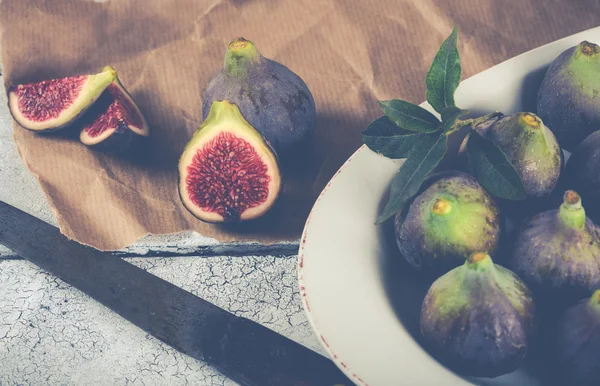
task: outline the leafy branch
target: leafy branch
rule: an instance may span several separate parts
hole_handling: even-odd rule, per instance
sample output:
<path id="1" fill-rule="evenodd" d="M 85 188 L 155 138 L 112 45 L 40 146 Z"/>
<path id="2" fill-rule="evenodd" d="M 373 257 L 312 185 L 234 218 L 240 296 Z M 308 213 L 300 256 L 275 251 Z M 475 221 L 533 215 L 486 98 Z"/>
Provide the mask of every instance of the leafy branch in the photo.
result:
<path id="1" fill-rule="evenodd" d="M 458 31 L 455 27 L 449 37 L 443 42 L 434 59 L 425 80 L 427 88 L 426 97 L 428 103 L 439 115 L 441 119 L 424 108 L 406 101 L 397 99 L 378 102 L 385 114 L 371 123 L 362 133 L 363 142 L 372 150 L 386 157 L 395 159 L 406 158 L 393 180 L 391 186 L 389 199 L 376 223 L 381 223 L 393 216 L 418 192 L 424 181 L 437 167 L 447 152 L 448 136 L 466 127 L 470 127 L 467 149 L 470 171 L 493 196 L 511 200 L 521 200 L 525 198 L 525 191 L 521 180 L 514 167 L 503 152 L 493 141 L 484 138 L 473 129 L 479 124 L 503 115 L 497 112 L 476 118 L 459 119 L 468 112 L 456 106 L 454 96 L 460 82 L 462 72 L 457 44 L 458 40 Z"/>

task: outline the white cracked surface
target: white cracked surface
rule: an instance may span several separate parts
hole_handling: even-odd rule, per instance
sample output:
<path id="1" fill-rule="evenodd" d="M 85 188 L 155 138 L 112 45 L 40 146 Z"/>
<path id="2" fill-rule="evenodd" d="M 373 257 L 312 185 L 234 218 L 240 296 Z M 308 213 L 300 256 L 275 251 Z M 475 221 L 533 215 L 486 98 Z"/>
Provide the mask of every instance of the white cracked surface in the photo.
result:
<path id="1" fill-rule="evenodd" d="M 235 384 L 205 364 L 182 354 L 144 332 L 74 288 L 24 260 L 0 260 L 0 385 L 188 385 L 231 385 Z M 213 257 L 135 258 L 128 261 L 154 274 L 240 316 L 254 320 L 306 346 L 324 354 L 305 317 L 296 283 L 296 257 L 245 256 L 241 257 Z"/>
<path id="2" fill-rule="evenodd" d="M 0 386 L 19 385 L 235 385 L 206 364 L 186 356 L 147 334 L 79 291 L 28 262 L 17 258 L 10 250 L 0 246 Z M 124 255 L 156 256 L 161 255 L 201 255 L 270 253 L 284 256 L 147 257 L 128 259 L 134 264 L 217 305 L 238 315 L 247 317 L 324 354 L 312 332 L 303 312 L 296 279 L 297 243 L 285 243 L 266 248 L 256 244 L 221 244 L 196 234 L 186 233 L 177 235 L 148 237 L 120 252 Z M 0 96 L 0 199 L 56 226 L 56 221 L 36 180 L 26 169 L 12 138 L 12 119 L 7 107 L 6 95 L 2 92 Z"/>

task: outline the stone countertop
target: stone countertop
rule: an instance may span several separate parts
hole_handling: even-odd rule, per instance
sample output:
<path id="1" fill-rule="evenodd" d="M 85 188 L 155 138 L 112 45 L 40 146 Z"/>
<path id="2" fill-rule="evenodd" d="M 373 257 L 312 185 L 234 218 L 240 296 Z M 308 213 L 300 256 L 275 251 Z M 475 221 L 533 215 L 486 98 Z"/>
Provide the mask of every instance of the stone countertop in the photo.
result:
<path id="1" fill-rule="evenodd" d="M 188 385 L 232 385 L 236 384 L 206 364 L 186 356 L 154 338 L 74 288 L 15 255 L 9 250 L 0 247 L 0 385 Z M 117 252 L 130 262 L 237 315 L 249 318 L 325 355 L 313 333 L 302 308 L 296 277 L 297 243 L 284 243 L 266 247 L 252 243 L 236 243 L 222 244 L 195 234 L 181 234 L 170 236 L 146 237 L 128 248 Z M 56 225 L 48 204 L 36 180 L 26 169 L 12 138 L 12 119 L 8 110 L 5 92 L 0 94 L 0 200 Z"/>

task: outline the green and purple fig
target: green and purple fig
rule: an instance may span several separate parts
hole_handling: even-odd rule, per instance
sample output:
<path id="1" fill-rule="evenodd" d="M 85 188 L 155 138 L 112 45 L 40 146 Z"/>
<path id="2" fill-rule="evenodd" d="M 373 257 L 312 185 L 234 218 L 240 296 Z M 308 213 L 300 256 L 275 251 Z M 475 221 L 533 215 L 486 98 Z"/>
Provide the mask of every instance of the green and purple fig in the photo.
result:
<path id="1" fill-rule="evenodd" d="M 245 119 L 262 134 L 283 161 L 288 155 L 304 148 L 313 137 L 316 127 L 316 109 L 313 97 L 307 85 L 298 75 L 282 64 L 264 57 L 252 42 L 243 38 L 235 38 L 229 45 L 225 55 L 224 68 L 214 75 L 203 93 L 203 119 L 207 118 L 213 102 L 227 100 L 237 105 Z"/>
<path id="2" fill-rule="evenodd" d="M 503 151 L 519 175 L 528 198 L 539 198 L 549 195 L 557 185 L 563 164 L 563 154 L 556 139 L 551 131 L 537 115 L 527 112 L 522 112 L 495 118 L 474 127 L 475 131 L 485 138 L 490 139 Z M 463 155 L 466 150 L 466 142 L 469 138 L 465 138 L 460 151 Z"/>
<path id="3" fill-rule="evenodd" d="M 586 203 L 586 209 L 587 215 L 597 222 L 600 220 L 600 130 L 591 134 L 574 150 L 567 163 L 565 171 L 565 180 L 568 187 L 578 192 Z"/>
<path id="4" fill-rule="evenodd" d="M 430 288 L 423 302 L 420 318 L 420 327 L 426 346 L 434 357 L 452 370 L 462 375 L 481 377 L 496 377 L 516 370 L 523 362 L 529 352 L 534 332 L 535 306 L 530 292 L 524 283 L 511 271 L 494 263 L 487 253 L 479 252 L 470 255 L 463 265 L 450 271 L 435 281 Z"/>
<path id="5" fill-rule="evenodd" d="M 562 147 L 571 151 L 592 132 L 600 129 L 600 46 L 586 41 L 564 51 L 551 63 L 544 77 L 538 93 L 537 106 L 537 112 L 549 128 L 553 131 Z"/>
<path id="6" fill-rule="evenodd" d="M 513 253 L 509 261 L 509 268 L 519 275 L 532 291 L 541 300 L 548 300 L 555 304 L 566 304 L 571 301 L 580 299 L 600 287 L 600 229 L 587 217 L 580 197 L 577 192 L 569 190 L 564 193 L 564 201 L 557 210 L 550 210 L 537 214 L 524 224 L 516 239 Z"/>
<path id="7" fill-rule="evenodd" d="M 421 193 L 416 196 L 407 209 L 399 212 L 395 217 L 395 231 L 397 244 L 401 253 L 411 265 L 422 272 L 439 275 L 464 263 L 466 256 L 478 251 L 494 254 L 497 248 L 501 231 L 499 211 L 494 200 L 473 176 L 458 171 L 438 173 L 426 183 Z"/>
<path id="8" fill-rule="evenodd" d="M 600 384 L 600 290 L 596 290 L 590 298 L 585 298 L 575 305 L 568 309 L 558 323 L 553 335 L 554 343 L 552 352 L 555 360 L 557 373 L 561 385 L 594 386 Z"/>

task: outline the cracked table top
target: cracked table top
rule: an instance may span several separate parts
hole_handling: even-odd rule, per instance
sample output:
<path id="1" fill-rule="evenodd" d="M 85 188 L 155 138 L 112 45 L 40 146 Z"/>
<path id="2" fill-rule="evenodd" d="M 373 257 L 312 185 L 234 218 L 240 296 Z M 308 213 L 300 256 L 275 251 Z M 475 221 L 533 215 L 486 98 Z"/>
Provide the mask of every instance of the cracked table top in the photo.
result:
<path id="1" fill-rule="evenodd" d="M 86 295 L 0 246 L 0 385 L 188 385 L 236 385 L 208 365 L 182 354 L 154 338 Z M 302 308 L 296 277 L 297 243 L 284 243 L 266 247 L 253 243 L 222 244 L 195 234 L 182 234 L 170 236 L 148 237 L 118 252 L 131 263 L 237 315 L 250 318 L 326 356 L 313 334 Z M 0 92 L 0 200 L 56 225 L 55 219 L 43 194 L 34 177 L 27 170 L 17 151 L 12 135 L 12 119 L 7 107 L 6 95 Z"/>

